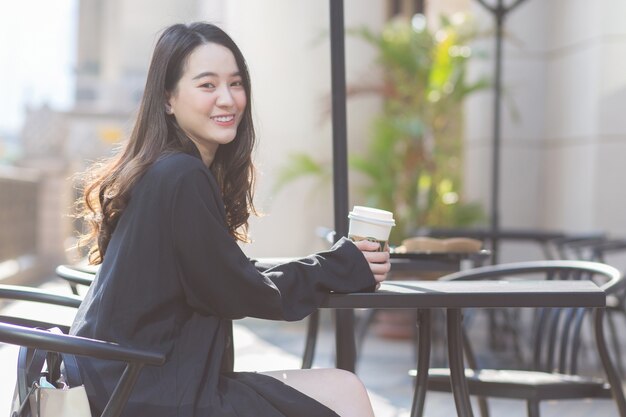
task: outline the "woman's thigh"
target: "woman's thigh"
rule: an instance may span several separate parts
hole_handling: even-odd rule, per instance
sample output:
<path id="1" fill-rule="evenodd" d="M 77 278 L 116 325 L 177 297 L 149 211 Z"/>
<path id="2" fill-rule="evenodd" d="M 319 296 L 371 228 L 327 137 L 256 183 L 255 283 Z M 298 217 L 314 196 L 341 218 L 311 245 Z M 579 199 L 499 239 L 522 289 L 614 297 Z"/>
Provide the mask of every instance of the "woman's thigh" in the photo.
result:
<path id="1" fill-rule="evenodd" d="M 366 417 L 374 415 L 366 389 L 356 375 L 347 371 L 336 369 L 306 369 L 302 370 L 269 371 L 261 373 L 275 378 L 330 408 L 342 417 Z"/>

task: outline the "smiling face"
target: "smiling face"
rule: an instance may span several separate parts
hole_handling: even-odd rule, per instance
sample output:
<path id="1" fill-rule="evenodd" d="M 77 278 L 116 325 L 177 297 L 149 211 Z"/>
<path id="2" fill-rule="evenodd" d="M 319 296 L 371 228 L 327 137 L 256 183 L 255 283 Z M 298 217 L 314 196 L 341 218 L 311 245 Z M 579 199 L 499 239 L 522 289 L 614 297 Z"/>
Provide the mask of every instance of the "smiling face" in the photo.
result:
<path id="1" fill-rule="evenodd" d="M 219 145 L 230 143 L 236 136 L 238 127 L 247 104 L 246 94 L 234 55 L 227 47 L 214 43 L 207 43 L 199 46 L 189 55 L 182 75 L 173 91 L 169 93 L 167 112 L 174 117 L 180 127 L 197 146 L 206 165 L 210 166 Z"/>

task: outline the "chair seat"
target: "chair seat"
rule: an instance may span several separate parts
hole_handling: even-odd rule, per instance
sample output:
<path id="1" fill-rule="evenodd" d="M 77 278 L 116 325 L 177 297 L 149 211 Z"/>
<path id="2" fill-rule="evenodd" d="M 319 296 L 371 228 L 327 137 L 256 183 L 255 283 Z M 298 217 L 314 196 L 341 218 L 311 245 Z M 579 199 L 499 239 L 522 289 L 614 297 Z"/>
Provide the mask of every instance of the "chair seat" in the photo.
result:
<path id="1" fill-rule="evenodd" d="M 600 379 L 555 373 L 515 370 L 494 370 L 488 369 L 475 371 L 467 368 L 465 373 L 471 395 L 525 399 L 577 399 L 589 397 L 602 397 L 611 398 L 610 387 Z M 437 368 L 429 370 L 428 390 L 450 392 L 450 371 L 446 368 Z"/>

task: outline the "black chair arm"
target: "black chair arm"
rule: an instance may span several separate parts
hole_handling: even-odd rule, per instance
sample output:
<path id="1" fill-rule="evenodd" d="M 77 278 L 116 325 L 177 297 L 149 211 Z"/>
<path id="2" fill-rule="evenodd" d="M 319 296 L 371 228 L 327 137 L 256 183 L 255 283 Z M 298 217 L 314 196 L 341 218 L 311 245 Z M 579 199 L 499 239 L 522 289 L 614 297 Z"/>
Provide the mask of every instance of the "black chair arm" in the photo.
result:
<path id="1" fill-rule="evenodd" d="M 66 280 L 71 283 L 76 284 L 87 286 L 90 286 L 93 282 L 95 275 L 95 270 L 92 271 L 78 267 L 74 266 L 60 265 L 55 269 L 55 273 L 60 277 Z"/>
<path id="2" fill-rule="evenodd" d="M 153 352 L 121 346 L 114 343 L 64 334 L 54 334 L 44 330 L 34 329 L 0 322 L 0 341 L 11 344 L 83 356 L 88 356 L 100 359 L 121 361 L 129 363 L 137 363 L 158 366 L 165 362 L 165 354 L 158 352 Z"/>
<path id="3" fill-rule="evenodd" d="M 59 328 L 63 333 L 68 334 L 70 329 L 70 326 L 66 324 L 62 324 L 19 317 L 0 315 L 0 323 L 12 324 L 15 325 L 32 328 L 36 328 L 49 329 L 55 327 Z"/>
<path id="4" fill-rule="evenodd" d="M 6 299 L 20 301 L 27 301 L 38 302 L 61 306 L 78 308 L 83 298 L 77 296 L 57 294 L 35 288 L 21 286 L 5 285 L 0 285 L 0 299 Z"/>
<path id="5" fill-rule="evenodd" d="M 33 329 L 4 323 L 0 323 L 0 342 L 50 351 L 91 357 L 108 360 L 124 361 L 127 365 L 104 410 L 101 417 L 119 417 L 129 397 L 141 370 L 145 365 L 160 366 L 165 362 L 165 354 L 158 352 L 154 352 L 125 347 L 113 343 L 63 334 L 56 334 L 43 330 Z"/>

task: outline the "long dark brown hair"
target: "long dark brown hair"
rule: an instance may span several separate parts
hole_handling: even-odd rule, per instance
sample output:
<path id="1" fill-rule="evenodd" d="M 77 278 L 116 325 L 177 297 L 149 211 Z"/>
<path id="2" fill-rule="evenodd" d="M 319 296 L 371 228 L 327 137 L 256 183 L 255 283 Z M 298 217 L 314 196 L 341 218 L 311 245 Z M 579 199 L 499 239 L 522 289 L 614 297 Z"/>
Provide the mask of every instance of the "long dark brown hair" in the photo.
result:
<path id="1" fill-rule="evenodd" d="M 192 152 L 197 150 L 192 142 L 178 125 L 174 117 L 166 114 L 166 100 L 168 93 L 173 92 L 182 76 L 189 56 L 198 46 L 208 43 L 216 43 L 229 49 L 234 55 L 248 100 L 234 140 L 227 144 L 219 146 L 210 168 L 220 187 L 225 207 L 229 232 L 236 240 L 247 241 L 248 219 L 251 213 L 256 213 L 253 203 L 254 179 L 255 172 L 251 156 L 256 141 L 251 113 L 251 90 L 250 79 L 245 59 L 236 44 L 223 30 L 212 24 L 199 22 L 187 25 L 177 24 L 166 28 L 156 44 L 148 72 L 146 84 L 135 124 L 129 139 L 115 156 L 91 167 L 83 180 L 83 195 L 79 201 L 78 217 L 85 219 L 90 229 L 81 239 L 81 245 L 91 245 L 88 258 L 92 264 L 102 263 L 112 234 L 129 201 L 132 188 L 152 164 L 163 155 L 174 152 Z"/>

